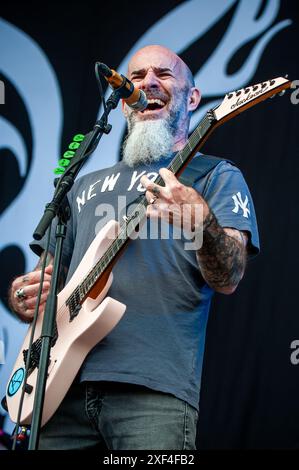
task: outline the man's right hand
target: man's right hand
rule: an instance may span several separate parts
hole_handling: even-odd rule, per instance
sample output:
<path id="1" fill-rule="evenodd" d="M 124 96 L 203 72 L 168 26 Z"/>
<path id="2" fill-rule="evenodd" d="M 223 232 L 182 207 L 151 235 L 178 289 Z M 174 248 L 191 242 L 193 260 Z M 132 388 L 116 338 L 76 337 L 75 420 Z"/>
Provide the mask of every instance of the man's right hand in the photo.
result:
<path id="1" fill-rule="evenodd" d="M 41 276 L 41 270 L 39 269 L 16 278 L 12 283 L 9 293 L 9 302 L 12 309 L 22 321 L 29 323 L 33 320 Z M 42 292 L 39 309 L 39 314 L 44 311 L 46 302 L 48 296 L 53 268 L 53 264 L 49 264 L 45 269 Z M 18 291 L 20 294 L 20 289 L 22 289 L 21 294 L 23 294 L 23 298 L 16 296 Z"/>

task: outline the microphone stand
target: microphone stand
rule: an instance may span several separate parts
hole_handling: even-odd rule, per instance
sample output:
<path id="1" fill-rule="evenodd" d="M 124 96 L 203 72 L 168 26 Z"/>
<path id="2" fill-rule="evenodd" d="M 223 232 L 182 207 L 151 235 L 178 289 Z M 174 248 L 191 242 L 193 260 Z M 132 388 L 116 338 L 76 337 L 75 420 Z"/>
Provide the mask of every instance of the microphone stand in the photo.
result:
<path id="1" fill-rule="evenodd" d="M 73 185 L 77 175 L 89 156 L 96 148 L 103 134 L 108 134 L 111 130 L 112 126 L 106 122 L 111 110 L 116 108 L 122 96 L 121 87 L 112 92 L 106 103 L 106 107 L 100 119 L 96 121 L 93 130 L 86 135 L 80 146 L 76 151 L 70 166 L 58 181 L 52 201 L 47 205 L 44 213 L 33 235 L 34 239 L 39 240 L 43 237 L 47 229 L 56 215 L 58 216 L 58 222 L 56 230 L 56 244 L 53 265 L 53 270 L 49 295 L 46 304 L 41 334 L 40 338 L 42 342 L 36 386 L 29 443 L 28 450 L 36 450 L 38 447 L 42 417 L 48 368 L 50 357 L 50 350 L 55 333 L 56 321 L 57 291 L 61 262 L 63 242 L 66 234 L 66 226 L 70 210 L 67 200 L 66 195 Z"/>

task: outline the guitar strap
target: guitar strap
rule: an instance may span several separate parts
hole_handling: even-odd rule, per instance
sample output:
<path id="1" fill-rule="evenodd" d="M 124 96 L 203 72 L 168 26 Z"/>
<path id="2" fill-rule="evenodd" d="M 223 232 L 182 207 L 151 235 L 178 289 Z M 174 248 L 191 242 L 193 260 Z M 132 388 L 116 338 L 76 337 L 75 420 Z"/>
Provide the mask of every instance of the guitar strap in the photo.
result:
<path id="1" fill-rule="evenodd" d="M 218 165 L 221 161 L 225 161 L 235 165 L 231 160 L 208 155 L 197 155 L 192 159 L 178 179 L 183 184 L 187 186 L 192 186 L 196 181 L 205 176 Z"/>

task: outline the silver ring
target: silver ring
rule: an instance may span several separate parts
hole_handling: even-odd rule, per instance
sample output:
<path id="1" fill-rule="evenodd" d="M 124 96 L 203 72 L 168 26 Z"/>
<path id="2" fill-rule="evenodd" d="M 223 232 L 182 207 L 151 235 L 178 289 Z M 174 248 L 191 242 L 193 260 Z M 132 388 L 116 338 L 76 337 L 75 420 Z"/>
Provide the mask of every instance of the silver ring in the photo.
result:
<path id="1" fill-rule="evenodd" d="M 17 298 L 23 300 L 24 298 L 25 300 L 27 296 L 26 295 L 23 288 L 21 288 L 16 291 L 16 296 Z"/>
<path id="2" fill-rule="evenodd" d="M 149 204 L 154 204 L 157 199 L 157 197 L 155 196 L 149 200 Z"/>

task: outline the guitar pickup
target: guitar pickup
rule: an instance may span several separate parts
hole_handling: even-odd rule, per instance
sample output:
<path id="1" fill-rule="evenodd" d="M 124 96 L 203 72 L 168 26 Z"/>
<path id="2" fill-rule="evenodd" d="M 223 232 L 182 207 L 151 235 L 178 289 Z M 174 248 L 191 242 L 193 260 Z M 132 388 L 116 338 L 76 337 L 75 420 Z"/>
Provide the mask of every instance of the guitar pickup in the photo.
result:
<path id="1" fill-rule="evenodd" d="M 69 321 L 72 322 L 74 318 L 78 315 L 82 307 L 80 303 L 74 306 L 68 305 L 70 314 L 70 318 Z"/>

